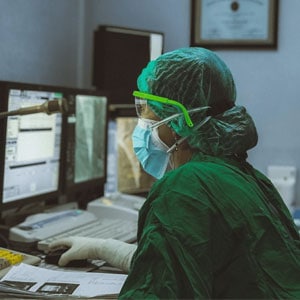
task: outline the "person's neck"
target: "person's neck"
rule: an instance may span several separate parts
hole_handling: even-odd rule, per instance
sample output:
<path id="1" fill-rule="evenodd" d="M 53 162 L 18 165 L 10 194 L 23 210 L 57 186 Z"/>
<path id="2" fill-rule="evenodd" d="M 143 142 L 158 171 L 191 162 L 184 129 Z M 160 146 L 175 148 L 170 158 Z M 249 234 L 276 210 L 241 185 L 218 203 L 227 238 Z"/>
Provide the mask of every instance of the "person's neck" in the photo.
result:
<path id="1" fill-rule="evenodd" d="M 175 150 L 172 155 L 173 155 L 173 159 L 174 165 L 175 168 L 179 167 L 179 166 L 184 164 L 191 160 L 191 159 L 193 155 L 193 150 L 188 147 L 179 147 L 178 150 Z"/>

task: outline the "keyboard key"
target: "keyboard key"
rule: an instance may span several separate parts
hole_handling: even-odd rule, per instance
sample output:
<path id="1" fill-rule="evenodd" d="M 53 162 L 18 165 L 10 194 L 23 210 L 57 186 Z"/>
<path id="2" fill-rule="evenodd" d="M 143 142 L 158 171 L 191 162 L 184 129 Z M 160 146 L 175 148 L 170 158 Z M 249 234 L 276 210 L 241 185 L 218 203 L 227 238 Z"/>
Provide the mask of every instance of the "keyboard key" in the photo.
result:
<path id="1" fill-rule="evenodd" d="M 25 263 L 33 265 L 37 265 L 39 264 L 41 260 L 39 257 L 28 254 L 21 252 L 9 249 L 3 248 L 0 247 L 0 277 L 4 276 L 9 270 L 12 266 L 21 263 Z"/>
<path id="2" fill-rule="evenodd" d="M 19 263 L 23 261 L 23 255 L 19 254 L 21 253 L 17 253 L 4 249 L 0 249 L 0 258 L 4 259 L 5 260 L 10 264 L 8 265 L 13 265 Z"/>

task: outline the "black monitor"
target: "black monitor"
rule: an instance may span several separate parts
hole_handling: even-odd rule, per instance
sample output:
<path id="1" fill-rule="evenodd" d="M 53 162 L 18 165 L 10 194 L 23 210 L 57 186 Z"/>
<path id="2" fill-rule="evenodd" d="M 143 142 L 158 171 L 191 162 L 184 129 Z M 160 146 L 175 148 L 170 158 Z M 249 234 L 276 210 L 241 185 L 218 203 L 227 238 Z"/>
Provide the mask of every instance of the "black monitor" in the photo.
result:
<path id="1" fill-rule="evenodd" d="M 110 95 L 110 111 L 124 107 L 128 109 L 128 105 L 133 104 L 132 91 L 137 90 L 136 83 L 137 77 L 150 60 L 157 58 L 163 52 L 164 34 L 161 32 L 150 31 L 119 27 L 101 25 L 94 32 L 93 74 L 93 84 L 96 88 L 109 91 Z"/>
<path id="2" fill-rule="evenodd" d="M 41 206 L 48 202 L 56 202 L 59 196 L 61 183 L 60 179 L 61 165 L 61 159 L 62 117 L 62 113 L 56 113 L 49 115 L 42 113 L 37 114 L 9 116 L 0 119 L 0 171 L 1 193 L 1 218 L 7 218 L 7 223 L 20 221 L 17 216 L 24 216 L 29 213 L 38 212 Z M 12 82 L 1 81 L 0 84 L 0 112 L 15 110 L 30 106 L 40 105 L 48 101 L 64 98 L 63 89 L 58 87 Z"/>
<path id="3" fill-rule="evenodd" d="M 67 199 L 62 199 L 68 202 L 76 202 L 80 208 L 85 208 L 88 202 L 104 194 L 104 186 L 106 179 L 107 153 L 107 135 L 108 113 L 108 98 L 105 92 L 79 89 L 68 89 L 66 97 L 68 104 L 68 113 L 64 115 L 63 154 L 62 153 L 63 165 L 63 189 L 62 194 Z"/>

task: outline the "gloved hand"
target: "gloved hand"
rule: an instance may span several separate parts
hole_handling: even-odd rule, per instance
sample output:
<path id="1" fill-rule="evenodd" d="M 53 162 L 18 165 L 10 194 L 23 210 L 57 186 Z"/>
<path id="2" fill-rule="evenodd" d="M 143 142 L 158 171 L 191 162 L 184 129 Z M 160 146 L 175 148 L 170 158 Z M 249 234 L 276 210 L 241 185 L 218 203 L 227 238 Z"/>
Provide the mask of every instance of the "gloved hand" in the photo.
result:
<path id="1" fill-rule="evenodd" d="M 82 237 L 71 237 L 52 242 L 49 246 L 49 250 L 54 250 L 57 248 L 65 247 L 69 248 L 66 252 L 62 254 L 58 263 L 60 266 L 64 266 L 68 263 L 73 260 L 86 259 L 100 259 L 105 261 L 113 266 L 128 272 L 130 268 L 131 260 L 133 255 L 136 250 L 137 246 L 133 244 L 129 244 L 124 242 L 112 239 L 101 239 Z"/>

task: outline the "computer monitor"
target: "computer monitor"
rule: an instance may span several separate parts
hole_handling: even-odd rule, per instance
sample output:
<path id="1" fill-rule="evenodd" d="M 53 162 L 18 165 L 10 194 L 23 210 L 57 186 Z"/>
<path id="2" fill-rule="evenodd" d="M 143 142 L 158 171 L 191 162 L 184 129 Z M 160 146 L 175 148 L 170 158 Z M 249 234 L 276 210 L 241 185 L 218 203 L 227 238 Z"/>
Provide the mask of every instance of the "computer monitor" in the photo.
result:
<path id="1" fill-rule="evenodd" d="M 163 53 L 164 34 L 161 32 L 150 31 L 119 27 L 101 25 L 94 32 L 93 74 L 93 84 L 96 88 L 109 91 L 110 95 L 110 110 L 122 108 L 124 106 L 133 105 L 132 91 L 137 89 L 136 84 L 137 78 L 141 71 L 147 64 L 151 60 L 155 59 Z"/>
<path id="2" fill-rule="evenodd" d="M 5 212 L 10 211 L 8 218 L 15 217 L 20 213 L 20 215 L 37 211 L 39 207 L 48 202 L 57 201 L 60 189 L 60 168 L 62 125 L 62 113 L 56 113 L 49 115 L 42 113 L 37 114 L 9 116 L 5 118 L 0 119 L 1 128 L 0 135 L 1 139 L 0 148 L 0 162 L 1 170 L 0 174 L 1 190 L 1 217 L 5 218 Z M 13 82 L 2 82 L 0 84 L 0 112 L 15 110 L 26 107 L 40 105 L 48 101 L 63 98 L 64 96 L 62 89 L 55 87 Z"/>
<path id="3" fill-rule="evenodd" d="M 133 149 L 132 136 L 133 131 L 136 126 L 138 121 L 138 117 L 117 117 L 109 121 L 108 134 L 108 158 L 107 179 L 105 187 L 105 194 L 108 195 L 118 192 L 137 195 L 146 196 L 154 182 L 155 178 L 151 176 L 144 171 L 135 154 Z"/>
<path id="4" fill-rule="evenodd" d="M 88 202 L 104 194 L 104 186 L 106 179 L 107 153 L 107 134 L 108 112 L 108 98 L 105 92 L 75 89 L 67 91 L 68 113 L 64 115 L 64 122 L 63 147 L 65 150 L 63 154 L 63 195 L 66 197 L 65 201 L 70 202 L 76 202 L 80 208 L 85 208 Z"/>

